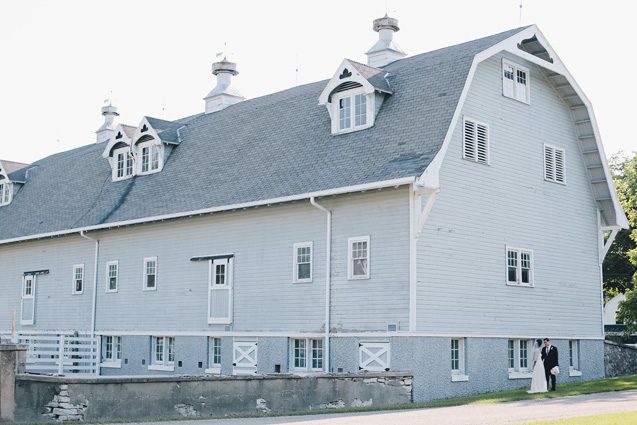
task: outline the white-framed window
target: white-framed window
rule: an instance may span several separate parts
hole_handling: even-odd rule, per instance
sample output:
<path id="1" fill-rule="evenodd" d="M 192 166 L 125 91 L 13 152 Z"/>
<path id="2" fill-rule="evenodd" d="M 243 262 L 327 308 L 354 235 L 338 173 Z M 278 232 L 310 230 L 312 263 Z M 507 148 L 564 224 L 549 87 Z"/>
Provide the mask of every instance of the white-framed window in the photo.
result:
<path id="1" fill-rule="evenodd" d="M 452 338 L 451 341 L 450 351 L 451 359 L 451 378 L 453 382 L 468 381 L 468 375 L 466 374 L 465 359 L 466 356 L 465 351 L 465 338 Z"/>
<path id="2" fill-rule="evenodd" d="M 569 340 L 569 376 L 581 376 L 580 363 L 579 359 L 580 355 L 579 348 L 579 340 Z"/>
<path id="3" fill-rule="evenodd" d="M 293 350 L 291 370 L 298 372 L 315 372 L 323 370 L 323 339 L 310 339 L 298 338 L 296 339 L 292 339 L 292 348 Z"/>
<path id="4" fill-rule="evenodd" d="M 222 257 L 209 261 L 208 322 L 210 324 L 228 324 L 232 323 L 233 281 L 233 257 Z"/>
<path id="5" fill-rule="evenodd" d="M 565 183 L 565 153 L 564 149 L 544 144 L 544 179 L 547 181 L 559 183 Z"/>
<path id="6" fill-rule="evenodd" d="M 502 92 L 504 96 L 529 104 L 530 102 L 530 88 L 529 70 L 526 68 L 504 59 L 502 61 L 502 75 L 503 87 Z"/>
<path id="7" fill-rule="evenodd" d="M 0 206 L 9 204 L 11 202 L 12 196 L 12 183 L 8 182 L 2 182 L 4 183 L 0 183 Z"/>
<path id="8" fill-rule="evenodd" d="M 533 271 L 533 254 L 532 250 L 510 247 L 506 247 L 506 270 L 507 279 L 506 281 L 508 285 L 530 286 L 534 286 Z"/>
<path id="9" fill-rule="evenodd" d="M 532 374 L 533 364 L 533 341 L 524 339 L 510 339 L 507 341 L 508 363 L 509 380 L 510 379 L 530 378 Z"/>
<path id="10" fill-rule="evenodd" d="M 359 342 L 359 370 L 372 371 L 389 371 L 391 366 L 390 361 L 391 360 L 390 353 L 390 342 Z"/>
<path id="11" fill-rule="evenodd" d="M 295 243 L 293 247 L 293 268 L 294 266 L 293 275 L 293 282 L 298 283 L 303 283 L 312 282 L 313 276 L 313 242 L 304 242 L 300 243 Z"/>
<path id="12" fill-rule="evenodd" d="M 463 158 L 467 160 L 483 164 L 489 164 L 489 128 L 487 124 L 465 117 L 463 123 Z"/>
<path id="13" fill-rule="evenodd" d="M 333 107 L 333 116 L 332 132 L 333 134 L 350 132 L 371 127 L 373 124 L 373 94 L 369 95 L 359 88 L 334 94 L 332 99 Z"/>
<path id="14" fill-rule="evenodd" d="M 170 371 L 174 370 L 175 354 L 175 338 L 167 336 L 152 336 L 152 344 L 151 365 L 149 365 L 149 369 L 154 370 L 166 370 Z"/>
<path id="15" fill-rule="evenodd" d="M 138 144 L 139 166 L 138 174 L 150 174 L 161 170 L 163 163 L 162 157 L 163 155 L 163 146 L 153 141 Z"/>
<path id="16" fill-rule="evenodd" d="M 72 291 L 72 294 L 83 294 L 84 270 L 84 264 L 74 264 L 73 267 Z"/>
<path id="17" fill-rule="evenodd" d="M 114 181 L 126 179 L 131 177 L 134 173 L 134 159 L 132 155 L 129 147 L 125 147 L 114 150 L 113 155 L 114 164 L 112 178 Z"/>
<path id="18" fill-rule="evenodd" d="M 208 337 L 208 366 L 205 371 L 207 373 L 216 374 L 220 374 L 221 372 L 222 351 L 221 350 L 221 337 Z"/>
<path id="19" fill-rule="evenodd" d="M 106 292 L 118 292 L 118 261 L 108 261 L 106 264 Z"/>
<path id="20" fill-rule="evenodd" d="M 122 336 L 105 335 L 102 336 L 103 352 L 103 357 L 102 362 L 100 366 L 110 368 L 108 367 L 121 368 L 122 348 Z"/>
<path id="21" fill-rule="evenodd" d="M 143 259 L 143 290 L 157 290 L 157 257 L 147 257 Z"/>
<path id="22" fill-rule="evenodd" d="M 348 239 L 348 279 L 370 279 L 370 236 L 362 236 L 360 237 L 353 237 Z"/>
<path id="23" fill-rule="evenodd" d="M 20 322 L 21 325 L 32 325 L 35 323 L 36 291 L 36 277 L 33 275 L 24 275 L 22 281 L 21 301 Z"/>

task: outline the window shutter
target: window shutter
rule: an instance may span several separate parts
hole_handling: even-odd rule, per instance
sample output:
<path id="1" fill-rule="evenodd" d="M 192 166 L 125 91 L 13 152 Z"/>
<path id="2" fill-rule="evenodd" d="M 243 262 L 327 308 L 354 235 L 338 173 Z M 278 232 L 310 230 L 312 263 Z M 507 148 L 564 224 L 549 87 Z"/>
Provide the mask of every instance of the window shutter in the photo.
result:
<path id="1" fill-rule="evenodd" d="M 564 151 L 561 149 L 555 149 L 555 181 L 562 183 L 564 182 Z"/>
<path id="2" fill-rule="evenodd" d="M 464 126 L 463 154 L 464 159 L 475 160 L 476 156 L 476 138 L 475 123 L 465 119 Z"/>
<path id="3" fill-rule="evenodd" d="M 550 181 L 554 180 L 554 149 L 545 145 L 544 150 L 545 172 L 545 179 Z"/>
<path id="4" fill-rule="evenodd" d="M 477 128 L 477 162 L 484 163 L 488 163 L 488 131 L 487 126 L 478 123 Z"/>

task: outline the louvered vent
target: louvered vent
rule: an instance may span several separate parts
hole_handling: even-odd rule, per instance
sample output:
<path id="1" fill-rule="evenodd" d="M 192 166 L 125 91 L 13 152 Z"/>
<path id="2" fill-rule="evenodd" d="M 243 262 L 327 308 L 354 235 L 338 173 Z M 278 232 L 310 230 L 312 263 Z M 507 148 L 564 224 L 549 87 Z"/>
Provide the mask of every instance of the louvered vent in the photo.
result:
<path id="1" fill-rule="evenodd" d="M 345 91 L 360 87 L 362 87 L 362 84 L 352 81 L 347 81 L 337 86 L 330 94 L 328 101 L 331 102 L 331 98 L 334 94 Z"/>
<path id="2" fill-rule="evenodd" d="M 564 183 L 565 179 L 565 154 L 563 149 L 562 149 L 546 145 L 544 147 L 544 176 L 546 180 L 560 183 Z"/>
<path id="3" fill-rule="evenodd" d="M 469 160 L 484 164 L 488 164 L 489 160 L 488 149 L 488 126 L 469 119 L 464 119 L 463 146 L 463 158 Z"/>

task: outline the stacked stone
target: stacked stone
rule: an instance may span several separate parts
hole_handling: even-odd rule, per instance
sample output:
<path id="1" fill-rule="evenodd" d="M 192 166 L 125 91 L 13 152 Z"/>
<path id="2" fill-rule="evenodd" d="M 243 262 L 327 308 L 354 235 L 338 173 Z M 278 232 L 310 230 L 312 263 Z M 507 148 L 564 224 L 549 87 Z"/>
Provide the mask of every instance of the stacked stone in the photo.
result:
<path id="1" fill-rule="evenodd" d="M 44 406 L 46 410 L 43 414 L 43 416 L 48 416 L 60 422 L 73 421 L 84 421 L 84 412 L 88 406 L 88 402 L 81 403 L 77 405 L 72 404 L 68 390 L 68 385 L 62 384 L 59 388 L 59 393 L 54 396 L 53 400 Z"/>

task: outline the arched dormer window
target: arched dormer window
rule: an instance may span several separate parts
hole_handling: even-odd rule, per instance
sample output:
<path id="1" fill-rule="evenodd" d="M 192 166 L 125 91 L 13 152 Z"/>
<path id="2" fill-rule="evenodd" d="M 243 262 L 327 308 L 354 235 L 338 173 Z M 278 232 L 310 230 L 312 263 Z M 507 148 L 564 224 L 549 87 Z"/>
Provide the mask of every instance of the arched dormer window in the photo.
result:
<path id="1" fill-rule="evenodd" d="M 131 149 L 131 137 L 135 128 L 127 125 L 119 124 L 115 130 L 113 135 L 102 154 L 103 157 L 108 159 L 112 170 L 112 181 L 117 181 L 131 178 L 135 172 L 135 159 L 133 151 Z"/>
<path id="2" fill-rule="evenodd" d="M 132 154 L 129 146 L 125 146 L 114 150 L 113 153 L 113 181 L 126 179 L 132 177 L 134 173 L 134 158 Z"/>
<path id="3" fill-rule="evenodd" d="M 163 167 L 163 155 L 164 151 L 162 143 L 150 135 L 143 135 L 135 144 L 135 149 L 137 153 L 138 162 L 137 167 L 138 167 L 137 172 L 140 175 L 150 174 L 161 171 Z"/>
<path id="4" fill-rule="evenodd" d="M 383 94 L 391 94 L 386 71 L 346 59 L 345 59 L 327 85 L 319 98 L 319 104 L 326 106 L 331 118 L 331 134 L 341 134 L 366 129 L 374 125 L 377 102 L 382 102 Z"/>

